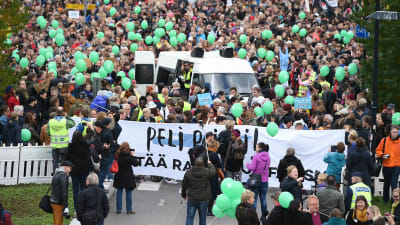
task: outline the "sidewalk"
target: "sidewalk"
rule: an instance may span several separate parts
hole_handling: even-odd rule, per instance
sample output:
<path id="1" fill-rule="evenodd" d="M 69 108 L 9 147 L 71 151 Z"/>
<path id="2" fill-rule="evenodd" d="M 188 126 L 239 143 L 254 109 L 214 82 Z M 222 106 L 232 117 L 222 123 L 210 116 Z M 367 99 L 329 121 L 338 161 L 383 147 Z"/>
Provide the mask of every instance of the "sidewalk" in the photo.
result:
<path id="1" fill-rule="evenodd" d="M 111 198 L 114 194 L 116 189 L 113 186 L 113 182 L 111 181 L 105 181 L 103 185 L 104 185 L 105 190 L 108 190 L 107 197 L 111 203 Z M 74 218 L 71 222 L 70 225 L 78 225 L 82 224 L 76 219 L 78 218 Z"/>

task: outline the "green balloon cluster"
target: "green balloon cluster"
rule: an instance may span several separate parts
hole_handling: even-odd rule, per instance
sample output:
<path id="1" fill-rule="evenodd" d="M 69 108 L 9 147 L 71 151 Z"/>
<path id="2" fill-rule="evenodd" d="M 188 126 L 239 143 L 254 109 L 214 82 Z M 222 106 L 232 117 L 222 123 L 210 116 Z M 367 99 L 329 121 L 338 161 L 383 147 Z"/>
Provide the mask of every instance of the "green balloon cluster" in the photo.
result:
<path id="1" fill-rule="evenodd" d="M 392 117 L 392 124 L 394 125 L 398 125 L 396 126 L 400 125 L 400 113 L 398 112 L 397 112 L 393 114 Z"/>
<path id="2" fill-rule="evenodd" d="M 269 124 L 268 122 L 267 129 L 267 133 L 272 137 L 276 136 L 279 130 L 278 125 L 274 122 L 270 122 Z"/>
<path id="3" fill-rule="evenodd" d="M 273 110 L 273 103 L 271 101 L 267 101 L 263 104 L 262 108 L 265 114 L 270 114 Z"/>
<path id="4" fill-rule="evenodd" d="M 336 39 L 340 41 L 341 39 L 341 35 L 338 33 L 337 32 L 334 36 L 334 39 Z"/>
<path id="5" fill-rule="evenodd" d="M 216 200 L 216 204 L 213 206 L 212 211 L 215 216 L 219 218 L 221 218 L 227 215 L 232 218 L 235 218 L 235 214 L 237 206 L 239 205 L 241 201 L 240 202 L 241 195 L 245 189 L 244 188 L 241 182 L 237 181 L 232 180 L 234 179 L 229 178 L 225 178 L 222 182 L 221 184 L 221 188 L 222 194 L 218 195 L 217 199 Z"/>
<path id="6" fill-rule="evenodd" d="M 287 209 L 289 206 L 291 201 L 295 200 L 294 199 L 293 195 L 289 192 L 282 192 L 279 196 L 279 203 L 282 207 Z"/>
<path id="7" fill-rule="evenodd" d="M 125 72 L 121 71 L 120 70 L 117 74 L 117 76 L 123 77 L 127 77 L 126 76 Z"/>
<path id="8" fill-rule="evenodd" d="M 283 84 L 287 82 L 289 78 L 289 73 L 286 71 L 281 71 L 279 74 L 279 80 L 281 84 Z"/>
<path id="9" fill-rule="evenodd" d="M 275 94 L 280 97 L 283 97 L 284 95 L 285 89 L 282 85 L 278 84 L 280 85 L 276 85 L 274 89 Z"/>
<path id="10" fill-rule="evenodd" d="M 241 116 L 243 112 L 243 107 L 240 103 L 236 103 L 232 105 L 231 111 L 234 117 L 237 118 Z"/>
<path id="11" fill-rule="evenodd" d="M 96 72 L 95 72 L 91 74 L 91 81 L 93 82 L 95 78 L 101 78 L 100 74 Z"/>
<path id="12" fill-rule="evenodd" d="M 335 77 L 338 81 L 342 81 L 344 79 L 345 75 L 345 71 L 343 67 L 339 66 L 340 67 L 336 67 L 335 73 Z"/>
<path id="13" fill-rule="evenodd" d="M 25 141 L 29 141 L 31 138 L 31 133 L 29 129 L 21 129 L 21 140 L 27 142 Z"/>
<path id="14" fill-rule="evenodd" d="M 106 78 L 108 74 L 106 70 L 105 71 L 104 67 L 101 67 L 99 70 L 100 77 L 104 79 L 105 78 Z"/>
<path id="15" fill-rule="evenodd" d="M 160 38 L 156 36 L 155 35 L 152 39 L 153 44 L 155 45 L 159 43 L 160 42 Z"/>
<path id="16" fill-rule="evenodd" d="M 77 68 L 75 67 L 74 66 L 71 70 L 71 74 L 74 75 L 78 73 L 79 72 Z"/>
<path id="17" fill-rule="evenodd" d="M 76 53 L 75 51 L 74 57 L 75 61 L 77 61 L 81 59 L 84 59 L 85 58 L 83 53 L 79 51 L 77 51 Z"/>
<path id="18" fill-rule="evenodd" d="M 57 66 L 55 62 L 50 62 L 48 65 L 48 69 L 51 70 L 51 69 L 56 70 L 57 68 Z"/>
<path id="19" fill-rule="evenodd" d="M 326 65 L 325 65 L 321 67 L 320 72 L 321 76 L 324 77 L 328 75 L 330 71 L 329 67 Z"/>
<path id="20" fill-rule="evenodd" d="M 273 34 L 271 30 L 263 30 L 262 33 L 262 38 L 265 39 L 270 39 L 271 38 Z"/>

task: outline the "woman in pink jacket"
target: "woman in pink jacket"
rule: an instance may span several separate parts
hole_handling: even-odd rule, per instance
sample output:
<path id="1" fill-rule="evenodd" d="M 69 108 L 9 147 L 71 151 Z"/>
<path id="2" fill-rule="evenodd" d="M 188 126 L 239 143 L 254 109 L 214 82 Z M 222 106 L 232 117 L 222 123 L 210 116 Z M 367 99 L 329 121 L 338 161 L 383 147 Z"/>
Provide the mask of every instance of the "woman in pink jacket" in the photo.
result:
<path id="1" fill-rule="evenodd" d="M 252 162 L 246 165 L 249 170 L 254 174 L 261 174 L 261 183 L 257 187 L 249 189 L 255 193 L 255 200 L 253 206 L 257 210 L 257 199 L 259 195 L 261 205 L 262 213 L 262 217 L 268 215 L 266 198 L 268 187 L 268 181 L 270 162 L 271 164 L 269 153 L 268 154 L 269 149 L 269 145 L 262 142 L 257 144 L 256 153 L 253 158 Z"/>

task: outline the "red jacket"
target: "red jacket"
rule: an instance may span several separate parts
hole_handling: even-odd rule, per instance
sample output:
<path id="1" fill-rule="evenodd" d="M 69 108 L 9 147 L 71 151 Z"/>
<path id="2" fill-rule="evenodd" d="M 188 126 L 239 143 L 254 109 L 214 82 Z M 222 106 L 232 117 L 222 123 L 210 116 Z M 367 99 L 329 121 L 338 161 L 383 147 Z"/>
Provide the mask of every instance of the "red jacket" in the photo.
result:
<path id="1" fill-rule="evenodd" d="M 0 218 L 4 221 L 1 222 L 4 222 L 4 225 L 13 225 L 13 223 L 12 223 L 10 214 L 6 211 L 5 213 L 4 211 L 4 218 Z"/>
<path id="2" fill-rule="evenodd" d="M 17 100 L 15 96 L 12 96 L 8 98 L 6 102 L 11 112 L 15 111 L 14 110 L 14 106 L 16 105 L 20 105 L 19 100 Z"/>

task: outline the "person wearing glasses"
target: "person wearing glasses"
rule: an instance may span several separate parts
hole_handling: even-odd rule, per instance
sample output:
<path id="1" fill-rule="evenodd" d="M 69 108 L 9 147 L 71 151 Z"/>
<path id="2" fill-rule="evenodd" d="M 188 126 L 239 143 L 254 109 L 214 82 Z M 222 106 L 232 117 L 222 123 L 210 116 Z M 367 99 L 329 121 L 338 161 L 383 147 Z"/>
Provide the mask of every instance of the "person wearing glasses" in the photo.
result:
<path id="1" fill-rule="evenodd" d="M 393 190 L 392 194 L 393 202 L 392 204 L 391 215 L 395 216 L 394 217 L 394 221 L 395 219 L 396 224 L 400 223 L 400 192 L 400 188 L 397 188 Z"/>

